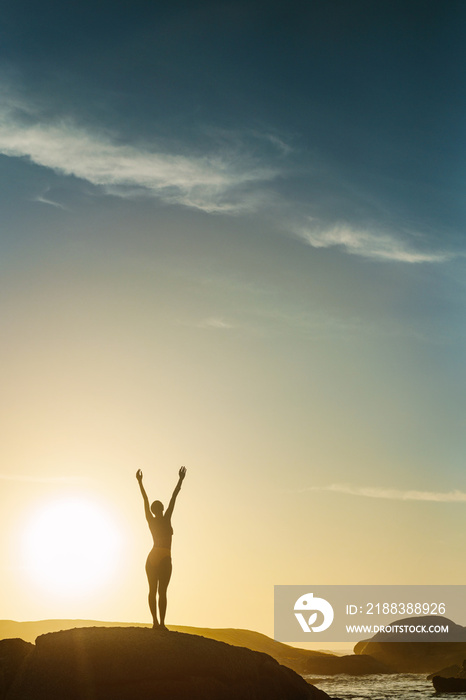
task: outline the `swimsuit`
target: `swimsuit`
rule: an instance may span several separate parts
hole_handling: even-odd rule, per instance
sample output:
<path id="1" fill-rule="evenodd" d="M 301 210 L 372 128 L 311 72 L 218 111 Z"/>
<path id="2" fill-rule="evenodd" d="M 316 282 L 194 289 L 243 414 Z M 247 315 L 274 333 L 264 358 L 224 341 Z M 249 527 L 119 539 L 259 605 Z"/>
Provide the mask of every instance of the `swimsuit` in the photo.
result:
<path id="1" fill-rule="evenodd" d="M 171 551 L 169 548 L 161 547 L 154 546 L 148 556 L 147 561 L 147 565 L 154 568 L 158 567 L 163 560 L 167 558 L 171 558 Z"/>

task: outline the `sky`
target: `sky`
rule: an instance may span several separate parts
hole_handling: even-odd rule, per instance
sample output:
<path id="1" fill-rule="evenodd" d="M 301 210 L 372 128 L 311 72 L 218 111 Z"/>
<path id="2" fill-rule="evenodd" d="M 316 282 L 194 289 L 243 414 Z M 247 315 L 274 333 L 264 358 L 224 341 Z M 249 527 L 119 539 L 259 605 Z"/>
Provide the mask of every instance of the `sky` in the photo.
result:
<path id="1" fill-rule="evenodd" d="M 23 4 L 7 0 L 0 9 L 0 421 L 1 619 L 74 618 L 150 622 L 144 565 L 151 541 L 134 472 L 141 468 L 149 497 L 168 503 L 181 464 L 189 470 L 174 512 L 173 576 L 170 584 L 167 623 L 214 627 L 245 627 L 272 635 L 274 584 L 455 584 L 464 582 L 466 402 L 466 244 L 464 228 L 465 99 L 464 80 L 466 9 L 458 0 L 355 0 L 170 2 L 46 1 Z M 116 542 L 113 569 L 88 592 L 40 587 L 26 542 L 45 513 L 73 498 L 90 504 L 111 522 Z"/>

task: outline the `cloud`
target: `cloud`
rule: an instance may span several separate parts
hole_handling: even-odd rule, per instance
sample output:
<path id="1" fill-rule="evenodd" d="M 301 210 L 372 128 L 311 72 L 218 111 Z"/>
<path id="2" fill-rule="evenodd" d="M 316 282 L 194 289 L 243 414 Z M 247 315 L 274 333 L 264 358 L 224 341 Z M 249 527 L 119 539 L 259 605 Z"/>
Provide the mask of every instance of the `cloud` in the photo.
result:
<path id="1" fill-rule="evenodd" d="M 381 499 L 408 501 L 451 502 L 466 502 L 466 493 L 458 490 L 447 492 L 436 492 L 412 490 L 402 490 L 386 488 L 372 487 L 360 487 L 347 484 L 330 484 L 332 485 L 309 487 L 299 492 L 316 491 L 327 491 L 365 497 Z"/>
<path id="2" fill-rule="evenodd" d="M 276 177 L 278 171 L 266 165 L 262 165 L 243 155 L 223 153 L 194 156 L 168 153 L 156 148 L 146 148 L 119 143 L 108 135 L 80 127 L 70 120 L 44 121 L 35 116 L 32 109 L 8 98 L 0 109 L 0 153 L 6 156 L 27 158 L 34 163 L 62 174 L 79 178 L 118 196 L 152 196 L 170 202 L 210 212 L 226 212 L 231 213 L 254 210 L 259 206 L 264 194 L 260 192 L 260 185 Z"/>
<path id="3" fill-rule="evenodd" d="M 234 327 L 233 325 L 225 321 L 221 318 L 215 317 L 211 317 L 205 319 L 199 323 L 199 328 L 211 328 L 215 329 L 226 330 L 230 329 Z"/>
<path id="4" fill-rule="evenodd" d="M 340 245 L 347 253 L 369 258 L 390 261 L 395 261 L 407 263 L 433 263 L 444 262 L 452 258 L 452 254 L 442 251 L 426 252 L 416 251 L 393 233 L 371 231 L 354 227 L 347 224 L 341 224 L 326 228 L 310 220 L 309 225 L 295 227 L 294 232 L 297 236 L 314 248 L 327 248 Z"/>
<path id="5" fill-rule="evenodd" d="M 33 197 L 32 200 L 33 201 L 51 206 L 55 208 L 58 208 L 65 211 L 70 211 L 64 205 L 49 198 L 45 196 L 49 191 L 49 187 L 43 194 Z"/>
<path id="6" fill-rule="evenodd" d="M 0 481 L 26 482 L 29 483 L 78 483 L 87 480 L 87 477 L 71 476 L 55 477 L 23 475 L 12 475 L 0 474 Z"/>
<path id="7" fill-rule="evenodd" d="M 350 254 L 375 260 L 409 263 L 438 263 L 450 260 L 455 255 L 443 250 L 416 249 L 413 240 L 422 241 L 422 234 L 414 236 L 401 227 L 398 231 L 380 227 L 372 229 L 352 223 L 328 223 L 306 216 L 308 203 L 293 202 L 292 194 L 279 193 L 279 184 L 272 190 L 270 183 L 286 176 L 300 175 L 290 166 L 285 170 L 283 159 L 295 152 L 285 139 L 269 130 L 224 131 L 216 129 L 207 130 L 209 149 L 202 155 L 190 153 L 179 144 L 165 149 L 160 143 L 138 144 L 124 143 L 114 134 L 80 126 L 71 119 L 50 118 L 44 105 L 37 106 L 25 101 L 0 80 L 2 99 L 0 106 L 0 154 L 9 157 L 22 158 L 60 174 L 85 180 L 106 194 L 122 198 L 154 197 L 170 204 L 180 205 L 210 213 L 238 214 L 256 212 L 272 212 L 277 228 L 290 232 L 314 248 L 339 248 Z M 35 200 L 53 207 L 66 208 L 42 194 Z M 331 186 L 326 193 L 327 208 L 331 210 L 334 192 Z M 322 218 L 331 220 L 331 211 Z"/>
<path id="8" fill-rule="evenodd" d="M 52 206 L 52 207 L 61 209 L 66 211 L 67 210 L 65 206 L 59 203 L 41 196 L 37 196 L 33 198 L 33 201 L 40 203 L 41 203 Z"/>

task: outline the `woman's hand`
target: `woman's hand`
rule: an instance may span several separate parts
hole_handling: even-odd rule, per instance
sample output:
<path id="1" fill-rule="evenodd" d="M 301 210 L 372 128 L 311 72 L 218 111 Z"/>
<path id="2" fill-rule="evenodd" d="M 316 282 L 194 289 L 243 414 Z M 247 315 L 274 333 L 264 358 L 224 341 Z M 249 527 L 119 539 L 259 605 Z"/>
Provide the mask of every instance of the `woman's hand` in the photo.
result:
<path id="1" fill-rule="evenodd" d="M 184 477 L 185 479 L 186 471 L 186 467 L 184 466 L 182 466 L 179 471 L 179 475 L 180 481 L 183 481 Z"/>
<path id="2" fill-rule="evenodd" d="M 140 468 L 136 473 L 136 478 L 139 483 L 141 483 L 142 482 L 143 474 Z"/>

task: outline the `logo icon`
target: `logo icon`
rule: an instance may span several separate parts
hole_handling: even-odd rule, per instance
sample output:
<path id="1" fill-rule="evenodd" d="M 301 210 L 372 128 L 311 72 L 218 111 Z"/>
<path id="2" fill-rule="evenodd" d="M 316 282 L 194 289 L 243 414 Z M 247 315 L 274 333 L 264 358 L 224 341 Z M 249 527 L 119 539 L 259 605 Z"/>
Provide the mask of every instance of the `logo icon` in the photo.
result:
<path id="1" fill-rule="evenodd" d="M 314 597 L 312 593 L 307 593 L 298 598 L 294 606 L 294 611 L 305 611 L 311 613 L 307 621 L 301 612 L 295 612 L 295 615 L 301 627 L 304 632 L 320 632 L 329 628 L 333 621 L 334 617 L 334 612 L 330 603 L 326 600 L 322 598 Z M 317 626 L 313 626 L 316 621 L 318 616 L 318 612 L 322 613 L 323 617 L 323 622 Z"/>

